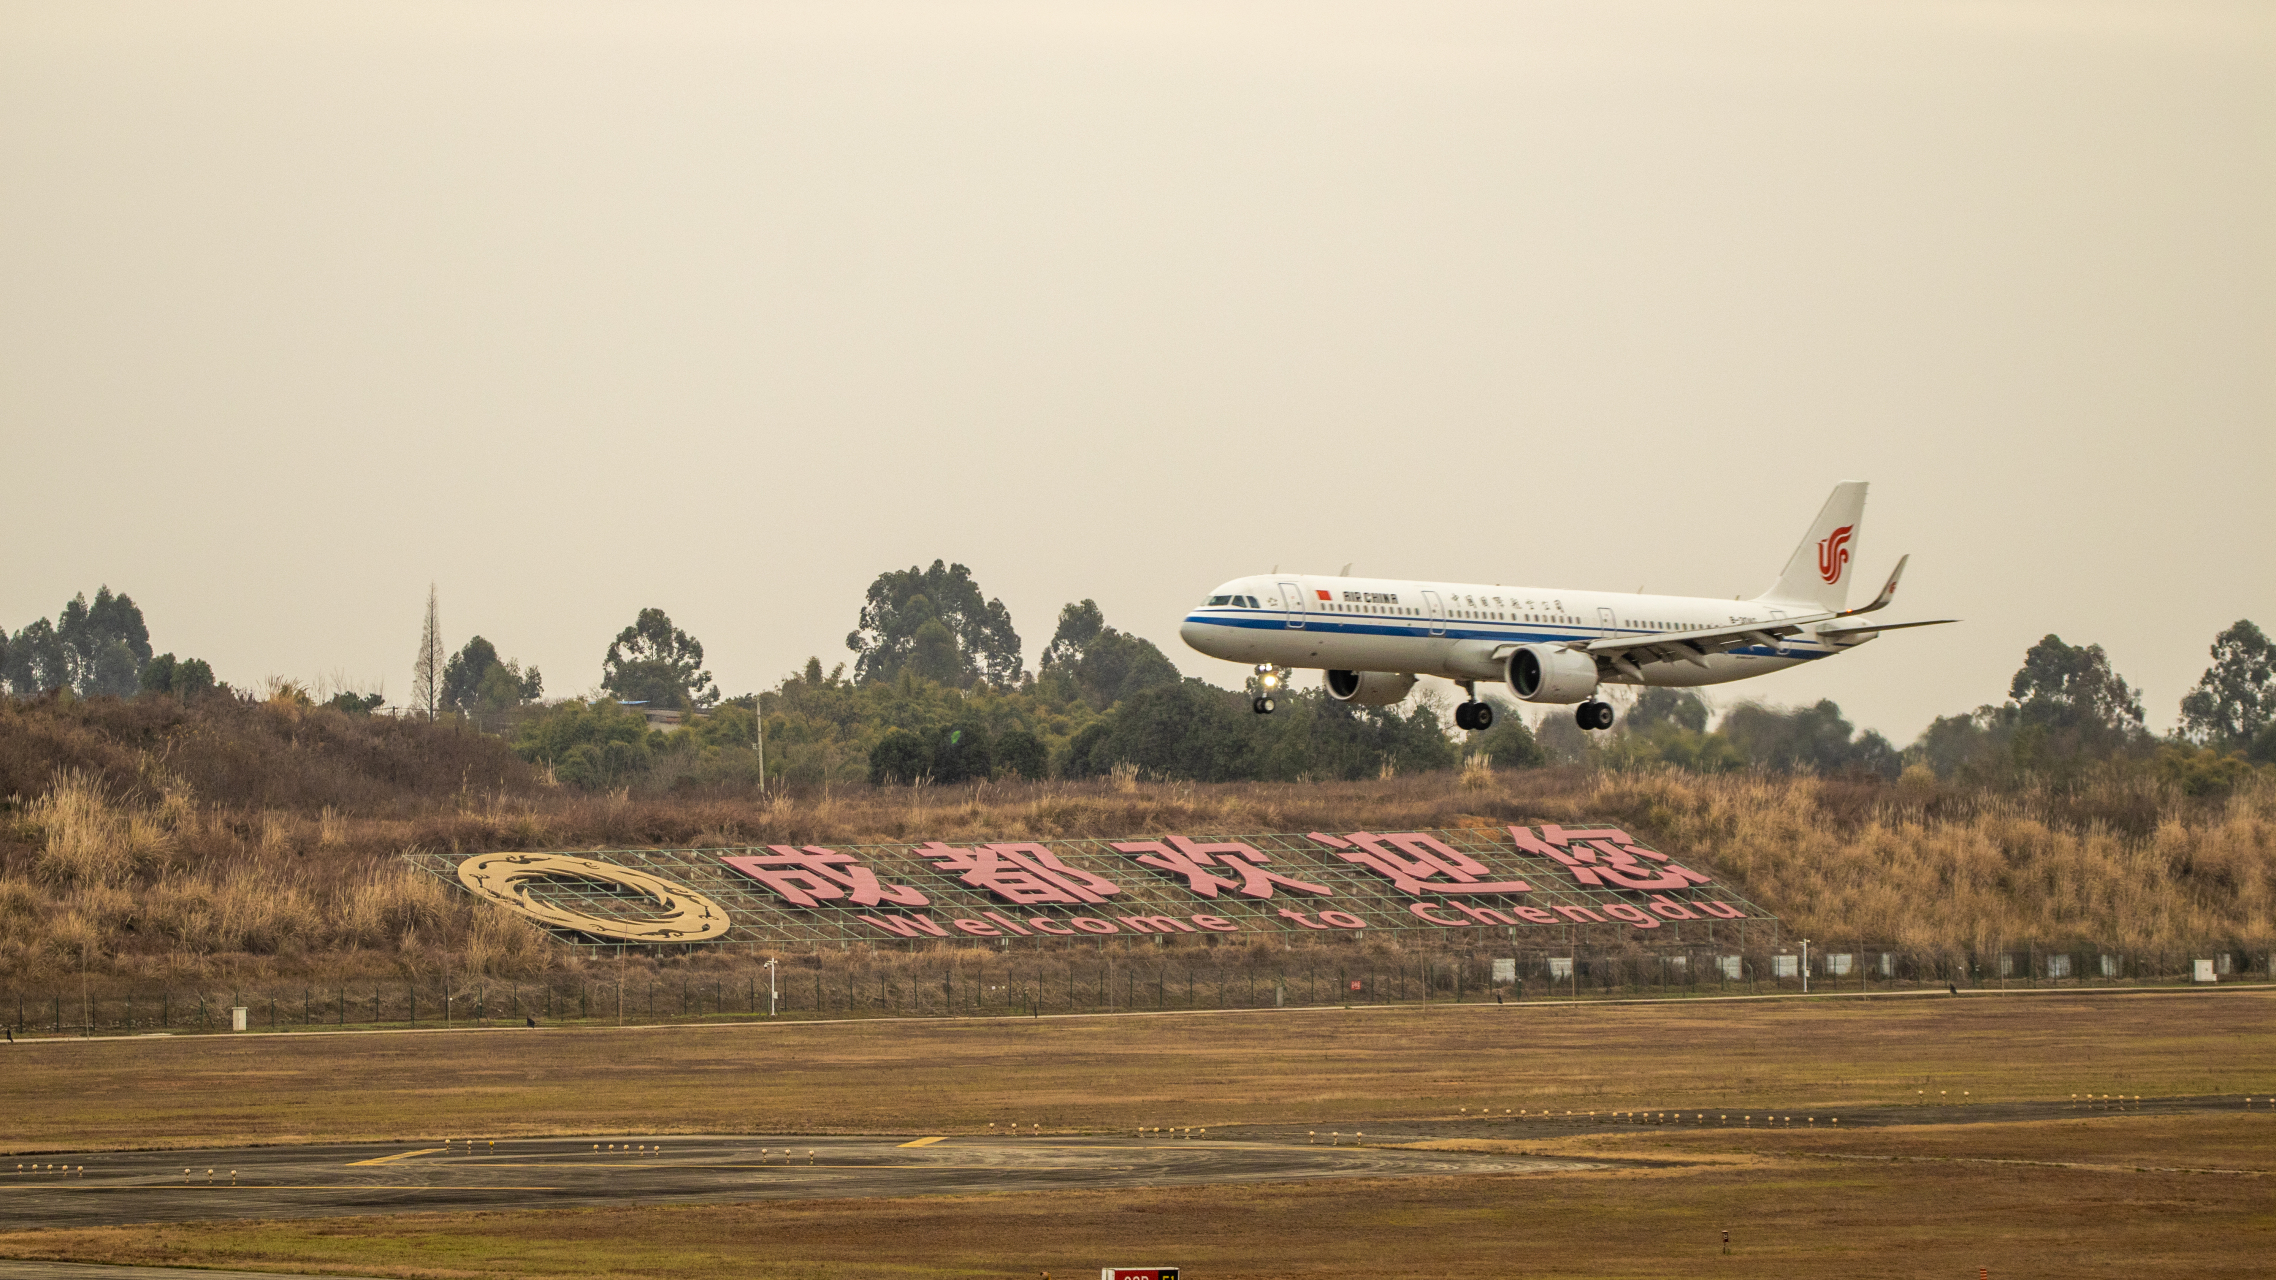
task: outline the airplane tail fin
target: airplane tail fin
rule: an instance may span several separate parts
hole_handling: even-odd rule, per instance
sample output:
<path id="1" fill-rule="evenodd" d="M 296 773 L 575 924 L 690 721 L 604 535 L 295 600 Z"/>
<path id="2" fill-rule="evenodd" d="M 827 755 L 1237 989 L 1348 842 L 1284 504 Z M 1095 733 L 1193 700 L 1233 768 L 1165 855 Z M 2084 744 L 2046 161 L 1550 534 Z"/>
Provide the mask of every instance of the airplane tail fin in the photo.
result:
<path id="1" fill-rule="evenodd" d="M 1838 484 L 1792 555 L 1778 581 L 1760 598 L 1765 601 L 1796 603 L 1816 610 L 1840 611 L 1845 605 L 1852 573 L 1850 568 L 1858 543 L 1868 486 L 1866 482 L 1856 481 Z"/>

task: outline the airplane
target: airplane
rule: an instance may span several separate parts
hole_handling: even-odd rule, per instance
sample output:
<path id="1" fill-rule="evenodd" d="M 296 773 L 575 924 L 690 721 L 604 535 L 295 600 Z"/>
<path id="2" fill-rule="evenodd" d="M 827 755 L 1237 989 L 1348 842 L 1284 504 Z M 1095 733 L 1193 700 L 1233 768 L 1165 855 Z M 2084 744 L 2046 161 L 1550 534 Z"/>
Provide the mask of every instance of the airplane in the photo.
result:
<path id="1" fill-rule="evenodd" d="M 1868 484 L 1839 483 L 1768 592 L 1751 600 L 1613 593 L 1527 586 L 1363 578 L 1276 573 L 1234 579 L 1213 589 L 1184 619 L 1179 634 L 1191 648 L 1215 658 L 1255 664 L 1253 712 L 1270 715 L 1295 668 L 1324 669 L 1328 693 L 1339 701 L 1372 707 L 1403 701 L 1422 674 L 1450 679 L 1466 692 L 1455 718 L 1461 729 L 1487 729 L 1494 721 L 1493 705 L 1477 699 L 1477 683 L 1501 683 L 1519 702 L 1576 705 L 1575 718 L 1582 730 L 1611 729 L 1616 710 L 1596 695 L 1605 684 L 1690 688 L 1751 678 L 1844 653 L 1888 631 L 1952 623 L 1957 618 L 1891 624 L 1852 621 L 1889 606 L 1910 556 L 1901 557 L 1879 593 L 1863 607 L 1845 608 Z"/>

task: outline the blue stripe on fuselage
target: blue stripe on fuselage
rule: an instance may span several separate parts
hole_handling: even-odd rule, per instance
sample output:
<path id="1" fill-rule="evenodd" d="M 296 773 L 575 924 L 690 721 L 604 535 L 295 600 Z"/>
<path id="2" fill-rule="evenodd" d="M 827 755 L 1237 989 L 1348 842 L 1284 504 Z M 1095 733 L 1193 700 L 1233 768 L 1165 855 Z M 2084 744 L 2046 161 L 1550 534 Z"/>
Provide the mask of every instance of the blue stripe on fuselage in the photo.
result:
<path id="1" fill-rule="evenodd" d="M 1197 612 L 1187 615 L 1186 622 L 1248 630 L 1312 632 L 1345 635 L 1424 639 L 1478 639 L 1512 643 L 1549 643 L 1601 638 L 1605 634 L 1598 629 L 1577 627 L 1566 631 L 1524 631 L 1516 624 L 1504 624 L 1502 630 L 1467 630 L 1449 622 L 1442 633 L 1429 632 L 1426 619 L 1407 626 L 1354 621 L 1340 616 L 1306 614 L 1304 627 L 1291 627 L 1283 614 L 1258 612 L 1234 614 Z M 1831 657 L 1832 649 L 1814 647 L 1815 642 L 1796 641 L 1785 651 L 1758 645 L 1717 651 L 1722 655 L 1797 658 Z M 1613 636 L 1663 637 L 1670 641 L 1681 641 L 1684 633 L 1615 629 Z"/>

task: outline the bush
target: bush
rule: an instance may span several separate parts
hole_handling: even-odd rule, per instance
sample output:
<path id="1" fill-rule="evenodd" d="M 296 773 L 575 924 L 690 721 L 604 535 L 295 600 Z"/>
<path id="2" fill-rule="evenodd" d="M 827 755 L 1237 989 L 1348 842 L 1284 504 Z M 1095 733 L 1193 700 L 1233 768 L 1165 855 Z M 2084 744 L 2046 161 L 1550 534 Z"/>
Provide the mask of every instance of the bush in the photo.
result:
<path id="1" fill-rule="evenodd" d="M 923 736 L 906 729 L 893 729 L 884 735 L 869 753 L 869 778 L 873 785 L 907 785 L 930 776 L 933 768 L 932 749 Z"/>
<path id="2" fill-rule="evenodd" d="M 1001 735 L 995 743 L 996 768 L 1000 775 L 1038 781 L 1048 776 L 1048 753 L 1042 741 L 1034 734 L 1022 729 L 1012 729 Z"/>
<path id="3" fill-rule="evenodd" d="M 645 773 L 652 760 L 651 734 L 643 714 L 604 699 L 588 702 L 572 698 L 524 721 L 517 729 L 513 750 L 525 760 L 553 767 L 557 779 L 565 784 L 592 789 L 623 785 Z"/>

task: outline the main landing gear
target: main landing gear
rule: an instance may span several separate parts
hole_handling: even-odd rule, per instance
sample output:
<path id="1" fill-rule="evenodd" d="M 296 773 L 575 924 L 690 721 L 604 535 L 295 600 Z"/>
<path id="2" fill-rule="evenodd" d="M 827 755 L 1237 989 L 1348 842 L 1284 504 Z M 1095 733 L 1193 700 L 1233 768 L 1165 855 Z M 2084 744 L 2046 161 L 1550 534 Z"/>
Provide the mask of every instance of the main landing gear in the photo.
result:
<path id="1" fill-rule="evenodd" d="M 1576 709 L 1575 718 L 1579 727 L 1584 730 L 1608 730 L 1613 726 L 1615 719 L 1615 708 L 1610 704 L 1599 700 L 1580 703 Z"/>
<path id="2" fill-rule="evenodd" d="M 1462 730 L 1480 731 L 1490 729 L 1494 721 L 1494 713 L 1491 705 L 1476 699 L 1474 685 L 1472 681 L 1460 681 L 1459 684 L 1467 696 L 1467 700 L 1458 706 L 1455 715 L 1456 726 Z"/>

